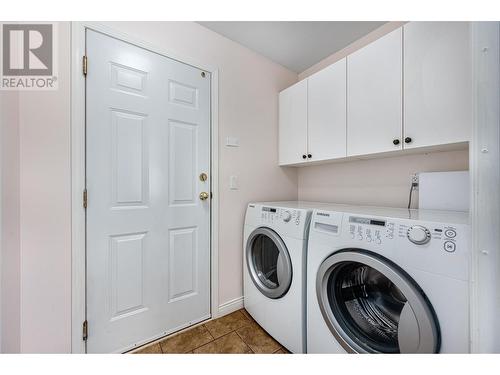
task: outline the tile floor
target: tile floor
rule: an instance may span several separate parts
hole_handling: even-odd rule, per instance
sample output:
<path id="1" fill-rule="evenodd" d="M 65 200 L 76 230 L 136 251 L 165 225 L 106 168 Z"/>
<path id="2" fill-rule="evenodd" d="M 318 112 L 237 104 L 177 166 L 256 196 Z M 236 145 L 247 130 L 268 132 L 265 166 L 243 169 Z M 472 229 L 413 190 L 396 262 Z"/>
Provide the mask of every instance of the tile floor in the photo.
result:
<path id="1" fill-rule="evenodd" d="M 203 324 L 183 332 L 146 346 L 135 351 L 136 354 L 167 354 L 180 353 L 233 354 L 250 354 L 254 353 L 263 354 L 285 354 L 289 352 L 263 330 L 250 316 L 243 308 L 223 317 L 215 320 L 209 321 Z"/>

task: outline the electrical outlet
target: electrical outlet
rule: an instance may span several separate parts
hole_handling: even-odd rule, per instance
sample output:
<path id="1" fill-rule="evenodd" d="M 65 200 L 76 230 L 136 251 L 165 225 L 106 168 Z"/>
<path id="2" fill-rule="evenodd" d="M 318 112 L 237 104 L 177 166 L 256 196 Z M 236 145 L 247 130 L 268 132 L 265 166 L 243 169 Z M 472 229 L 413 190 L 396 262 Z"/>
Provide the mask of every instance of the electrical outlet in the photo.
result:
<path id="1" fill-rule="evenodd" d="M 414 187 L 414 190 L 418 190 L 419 182 L 419 177 L 418 173 L 416 173 L 411 176 L 411 182 Z"/>

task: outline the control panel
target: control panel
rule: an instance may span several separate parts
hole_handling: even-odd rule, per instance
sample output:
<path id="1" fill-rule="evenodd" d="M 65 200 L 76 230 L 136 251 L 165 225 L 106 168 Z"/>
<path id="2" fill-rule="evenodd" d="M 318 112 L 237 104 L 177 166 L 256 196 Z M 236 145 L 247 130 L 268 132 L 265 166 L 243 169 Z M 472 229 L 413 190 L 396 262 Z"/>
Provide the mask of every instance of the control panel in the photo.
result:
<path id="1" fill-rule="evenodd" d="M 393 237 L 394 223 L 389 223 L 384 220 L 361 217 L 353 216 L 349 216 L 349 231 L 351 239 L 374 244 L 381 245 L 386 238 L 392 239 Z"/>
<path id="2" fill-rule="evenodd" d="M 457 214 L 456 223 L 438 221 L 443 217 L 435 214 L 430 215 L 433 220 L 425 220 L 411 219 L 404 217 L 384 217 L 375 215 L 371 217 L 365 214 L 317 210 L 313 214 L 311 226 L 309 233 L 309 243 L 313 249 L 320 249 L 325 252 L 351 248 L 360 249 L 377 253 L 389 259 L 407 270 L 421 270 L 462 280 L 468 279 L 470 250 L 469 237 L 469 228 L 464 217 Z M 400 210 L 400 216 L 405 215 Z"/>
<path id="3" fill-rule="evenodd" d="M 397 223 L 389 220 L 375 219 L 362 217 L 350 216 L 348 221 L 349 227 L 348 231 L 351 239 L 372 244 L 381 245 L 385 242 L 393 240 L 396 235 L 400 238 L 404 238 L 410 242 L 418 246 L 422 246 L 431 243 L 434 247 L 438 242 L 440 248 L 449 253 L 454 253 L 457 249 L 457 244 L 456 240 L 457 234 L 457 228 L 452 226 L 440 225 L 433 225 L 428 228 L 426 226 L 417 224 L 413 225 L 409 224 Z"/>
<path id="4" fill-rule="evenodd" d="M 270 207 L 263 206 L 261 212 L 261 218 L 263 223 L 273 224 L 277 224 L 281 222 L 286 224 L 287 223 L 293 224 L 297 226 L 301 223 L 301 210 L 286 209 Z"/>
<path id="5" fill-rule="evenodd" d="M 453 226 L 435 224 L 437 225 L 428 225 L 428 227 L 421 225 L 413 225 L 399 224 L 399 237 L 406 237 L 408 240 L 417 245 L 425 245 L 429 243 L 436 245 L 436 243 L 440 244 L 441 249 L 449 253 L 454 253 L 457 249 L 457 244 L 456 240 L 457 234 L 457 228 Z"/>

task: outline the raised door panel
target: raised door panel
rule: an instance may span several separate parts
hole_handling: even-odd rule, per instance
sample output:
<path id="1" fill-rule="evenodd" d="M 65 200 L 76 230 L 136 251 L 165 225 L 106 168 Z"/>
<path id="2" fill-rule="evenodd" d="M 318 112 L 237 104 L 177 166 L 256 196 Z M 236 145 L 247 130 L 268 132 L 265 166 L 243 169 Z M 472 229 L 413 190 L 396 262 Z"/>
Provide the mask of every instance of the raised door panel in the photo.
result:
<path id="1" fill-rule="evenodd" d="M 124 318 L 147 311 L 148 309 L 144 304 L 144 260 L 146 233 L 139 233 L 137 234 L 110 236 L 110 243 L 109 266 L 109 277 L 110 285 L 108 286 L 110 301 L 111 321 L 113 321 Z"/>
<path id="2" fill-rule="evenodd" d="M 169 173 L 169 200 L 170 205 L 195 205 L 198 203 L 196 195 L 197 188 L 196 183 L 196 178 L 198 174 L 197 162 L 198 140 L 198 126 L 194 124 L 170 120 L 169 125 L 169 158 L 170 162 Z"/>
<path id="3" fill-rule="evenodd" d="M 307 154 L 307 80 L 303 80 L 281 92 L 279 96 L 279 164 L 283 165 L 300 163 L 304 161 L 303 156 Z"/>
<path id="4" fill-rule="evenodd" d="M 412 22 L 404 25 L 404 135 L 411 138 L 411 142 L 404 145 L 405 148 L 411 148 L 468 141 L 470 137 L 472 117 L 471 57 L 470 36 L 470 22 Z"/>
<path id="5" fill-rule="evenodd" d="M 378 153 L 401 150 L 402 122 L 402 29 L 397 29 L 347 57 L 347 156 L 352 156 Z M 398 145 L 392 142 L 397 139 Z"/>
<path id="6" fill-rule="evenodd" d="M 338 158 L 346 156 L 346 59 L 344 58 L 308 78 L 308 150 L 311 155 L 311 161 L 324 160 Z"/>

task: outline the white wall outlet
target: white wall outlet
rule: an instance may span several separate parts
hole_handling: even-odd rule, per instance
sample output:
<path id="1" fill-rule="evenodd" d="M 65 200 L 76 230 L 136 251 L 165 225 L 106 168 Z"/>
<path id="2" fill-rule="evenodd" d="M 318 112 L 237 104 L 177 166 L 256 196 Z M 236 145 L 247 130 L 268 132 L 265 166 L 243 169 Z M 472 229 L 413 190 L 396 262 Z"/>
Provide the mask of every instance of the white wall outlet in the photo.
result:
<path id="1" fill-rule="evenodd" d="M 414 173 L 411 177 L 411 181 L 412 185 L 414 185 L 413 189 L 416 190 L 418 190 L 419 182 L 419 175 L 418 173 Z"/>
<path id="2" fill-rule="evenodd" d="M 226 138 L 226 146 L 229 147 L 239 147 L 239 138 L 230 136 L 229 136 L 227 137 Z"/>
<path id="3" fill-rule="evenodd" d="M 239 188 L 238 180 L 238 176 L 234 175 L 231 175 L 230 178 L 229 184 L 229 188 L 232 190 L 238 190 Z"/>

